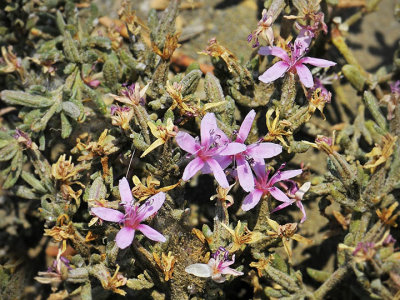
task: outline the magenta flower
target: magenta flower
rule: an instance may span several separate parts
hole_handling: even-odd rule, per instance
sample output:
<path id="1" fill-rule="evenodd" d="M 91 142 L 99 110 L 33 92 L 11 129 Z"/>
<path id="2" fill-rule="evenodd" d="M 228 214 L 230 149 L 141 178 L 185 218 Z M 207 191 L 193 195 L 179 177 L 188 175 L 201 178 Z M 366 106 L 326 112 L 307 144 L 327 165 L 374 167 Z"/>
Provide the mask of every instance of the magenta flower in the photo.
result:
<path id="1" fill-rule="evenodd" d="M 311 186 L 311 182 L 305 182 L 299 189 L 296 183 L 293 189 L 288 191 L 289 201 L 284 201 L 277 198 L 276 199 L 280 201 L 285 202 L 284 203 L 276 207 L 271 213 L 273 213 L 290 205 L 294 203 L 296 204 L 296 205 L 301 211 L 303 215 L 301 220 L 300 223 L 303 223 L 306 219 L 306 214 L 302 201 L 304 194 L 308 191 Z"/>
<path id="2" fill-rule="evenodd" d="M 199 263 L 193 264 L 185 268 L 185 271 L 190 274 L 200 277 L 211 277 L 215 282 L 220 283 L 224 282 L 227 279 L 222 275 L 229 275 L 238 276 L 243 275 L 243 272 L 237 271 L 229 267 L 229 266 L 233 264 L 235 260 L 235 255 L 232 256 L 232 260 L 228 260 L 228 256 L 229 252 L 222 247 L 218 247 L 220 248 L 212 255 L 212 257 L 207 264 L 203 264 Z"/>
<path id="3" fill-rule="evenodd" d="M 281 190 L 274 186 L 278 182 L 286 180 L 296 176 L 302 173 L 302 169 L 285 171 L 280 171 L 286 164 L 282 164 L 281 166 L 271 178 L 269 178 L 270 170 L 266 171 L 264 165 L 260 164 L 256 164 L 253 168 L 255 172 L 257 177 L 255 181 L 255 186 L 254 190 L 247 195 L 244 200 L 241 207 L 243 211 L 247 211 L 251 209 L 257 205 L 263 195 L 270 193 L 274 198 L 280 201 L 285 202 L 289 202 L 291 201 Z"/>
<path id="4" fill-rule="evenodd" d="M 311 37 L 303 35 L 299 35 L 294 42 L 294 47 L 291 43 L 289 56 L 285 50 L 279 47 L 272 46 L 262 47 L 259 50 L 258 54 L 263 55 L 273 55 L 283 59 L 276 63 L 260 76 L 259 75 L 259 80 L 265 83 L 269 83 L 284 75 L 287 72 L 297 73 L 301 81 L 305 87 L 309 88 L 313 87 L 314 84 L 312 75 L 310 71 L 304 64 L 309 64 L 321 67 L 328 67 L 336 65 L 336 63 L 328 60 L 311 57 L 304 57 L 311 42 Z"/>
<path id="5" fill-rule="evenodd" d="M 216 159 L 221 156 L 232 155 L 236 154 L 245 150 L 246 146 L 240 143 L 230 142 L 226 135 L 217 127 L 217 122 L 214 113 L 207 113 L 201 121 L 201 128 L 200 130 L 201 142 L 200 142 L 185 132 L 180 131 L 176 137 L 176 141 L 180 148 L 191 154 L 195 157 L 186 167 L 183 174 L 182 179 L 186 181 L 193 177 L 198 171 L 202 170 L 203 173 L 208 173 L 210 169 L 215 178 L 221 187 L 228 188 L 229 186 L 226 176 L 220 164 Z"/>
<path id="6" fill-rule="evenodd" d="M 125 209 L 125 214 L 117 210 L 103 207 L 96 207 L 91 209 L 91 212 L 102 220 L 121 223 L 123 226 L 116 236 L 116 242 L 119 248 L 124 249 L 131 245 L 135 234 L 135 230 L 139 230 L 148 238 L 154 241 L 165 242 L 166 238 L 161 234 L 147 225 L 140 223 L 144 220 L 156 213 L 161 207 L 165 200 L 165 193 L 160 192 L 150 198 L 142 205 L 135 204 L 129 184 L 125 177 L 119 181 L 119 190 L 121 197 L 121 203 Z"/>
<path id="7" fill-rule="evenodd" d="M 254 179 L 253 174 L 251 170 L 250 164 L 260 164 L 264 165 L 264 159 L 274 157 L 282 152 L 282 146 L 272 143 L 256 143 L 249 145 L 245 145 L 244 142 L 247 138 L 252 126 L 252 124 L 256 115 L 255 111 L 251 110 L 246 116 L 241 125 L 237 135 L 235 142 L 239 143 L 245 146 L 245 151 L 239 153 L 234 156 L 237 166 L 237 171 L 239 182 L 241 186 L 246 192 L 251 192 L 254 188 Z"/>

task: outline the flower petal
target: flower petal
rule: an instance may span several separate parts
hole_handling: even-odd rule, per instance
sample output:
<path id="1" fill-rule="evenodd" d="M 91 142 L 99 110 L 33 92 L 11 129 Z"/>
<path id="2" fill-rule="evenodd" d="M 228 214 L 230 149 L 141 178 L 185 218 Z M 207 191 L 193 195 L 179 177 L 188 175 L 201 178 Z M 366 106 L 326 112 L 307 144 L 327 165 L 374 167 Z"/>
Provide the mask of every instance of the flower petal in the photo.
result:
<path id="1" fill-rule="evenodd" d="M 323 59 L 316 58 L 312 57 L 305 57 L 300 60 L 302 64 L 306 63 L 314 66 L 323 67 L 328 67 L 336 65 L 336 63 L 335 62 Z"/>
<path id="2" fill-rule="evenodd" d="M 209 144 L 210 146 L 211 140 L 211 136 L 213 133 L 214 135 L 217 128 L 217 123 L 215 115 L 212 113 L 206 113 L 201 122 L 200 134 L 201 138 L 201 145 L 206 147 L 207 148 Z"/>
<path id="3" fill-rule="evenodd" d="M 282 151 L 282 146 L 277 144 L 271 143 L 254 143 L 256 144 L 249 145 L 247 148 L 246 154 L 254 158 L 270 158 L 275 156 L 281 153 Z"/>
<path id="4" fill-rule="evenodd" d="M 279 189 L 275 187 L 270 187 L 269 190 L 270 194 L 276 199 L 282 202 L 291 202 L 291 201 L 287 196 L 286 194 L 285 194 Z"/>
<path id="5" fill-rule="evenodd" d="M 263 179 L 267 174 L 265 168 L 265 162 L 263 161 L 257 161 L 259 162 L 253 165 L 253 169 L 258 179 Z"/>
<path id="6" fill-rule="evenodd" d="M 283 76 L 283 75 L 289 68 L 289 64 L 283 61 L 280 61 L 276 63 L 262 74 L 262 75 L 258 77 L 259 80 L 265 83 L 269 83 Z"/>
<path id="7" fill-rule="evenodd" d="M 290 201 L 292 202 L 285 202 L 281 204 L 271 211 L 271 213 L 273 213 L 284 208 L 285 208 L 290 205 L 294 203 L 294 201 Z"/>
<path id="8" fill-rule="evenodd" d="M 185 270 L 188 273 L 196 276 L 205 278 L 207 277 L 211 277 L 212 275 L 212 271 L 210 267 L 206 264 L 196 263 L 197 264 L 193 264 L 186 267 Z"/>
<path id="9" fill-rule="evenodd" d="M 295 194 L 296 199 L 301 200 L 304 196 L 305 193 L 309 190 L 311 186 L 311 182 L 306 182 L 300 187 L 301 188 L 297 190 Z"/>
<path id="10" fill-rule="evenodd" d="M 306 214 L 305 209 L 301 201 L 296 201 L 296 204 L 297 206 L 301 211 L 303 215 L 301 220 L 300 223 L 303 223 L 306 219 Z"/>
<path id="11" fill-rule="evenodd" d="M 204 163 L 202 159 L 198 157 L 197 157 L 191 161 L 186 167 L 183 174 L 182 178 L 185 182 L 186 181 L 193 177 L 204 165 Z"/>
<path id="12" fill-rule="evenodd" d="M 119 182 L 119 190 L 121 198 L 121 204 L 126 205 L 133 205 L 134 200 L 132 194 L 128 181 L 126 177 L 123 177 Z"/>
<path id="13" fill-rule="evenodd" d="M 165 200 L 165 193 L 161 192 L 159 192 L 150 198 L 142 205 L 140 207 L 137 213 L 137 220 L 140 224 L 141 221 L 146 219 L 157 212 L 161 207 L 163 204 Z"/>
<path id="14" fill-rule="evenodd" d="M 120 249 L 124 249 L 131 245 L 134 238 L 135 232 L 135 231 L 133 228 L 129 227 L 123 227 L 118 233 L 116 236 L 115 240 L 117 244 L 117 245 Z"/>
<path id="15" fill-rule="evenodd" d="M 242 143 L 246 140 L 249 133 L 251 129 L 256 113 L 254 110 L 251 110 L 246 116 L 241 125 L 239 131 L 237 135 L 236 141 Z"/>
<path id="16" fill-rule="evenodd" d="M 251 209 L 257 205 L 260 200 L 262 195 L 263 195 L 263 191 L 258 189 L 255 189 L 247 195 L 244 200 L 241 207 L 243 211 L 247 211 Z"/>
<path id="17" fill-rule="evenodd" d="M 228 188 L 229 186 L 226 176 L 222 168 L 219 164 L 215 159 L 210 158 L 206 160 L 207 165 L 208 164 L 212 171 L 215 178 L 219 185 L 223 188 Z"/>
<path id="18" fill-rule="evenodd" d="M 254 188 L 254 178 L 250 166 L 246 160 L 244 159 L 243 155 L 239 155 L 236 157 L 237 165 L 237 171 L 239 182 L 241 186 L 246 192 L 251 192 Z"/>
<path id="19" fill-rule="evenodd" d="M 161 242 L 165 242 L 166 240 L 166 238 L 160 233 L 154 229 L 149 226 L 145 224 L 140 224 L 135 228 L 140 231 L 148 238 L 154 241 Z"/>
<path id="20" fill-rule="evenodd" d="M 279 171 L 274 174 L 271 178 L 269 182 L 269 183 L 271 186 L 275 184 L 277 182 L 292 178 L 302 173 L 302 170 L 300 169 L 296 169 L 298 170 L 290 170 L 281 172 Z"/>
<path id="21" fill-rule="evenodd" d="M 93 207 L 95 208 L 91 208 L 91 212 L 98 217 L 103 220 L 113 222 L 119 222 L 123 221 L 124 217 L 124 214 L 121 212 L 117 210 L 112 209 L 103 207 Z"/>
<path id="22" fill-rule="evenodd" d="M 267 46 L 265 47 L 261 47 L 258 52 L 258 54 L 263 55 L 273 55 L 278 57 L 285 61 L 289 62 L 290 60 L 290 59 L 286 51 L 283 49 L 279 47 L 271 46 Z"/>
<path id="23" fill-rule="evenodd" d="M 227 145 L 219 152 L 218 151 L 218 155 L 233 155 L 242 152 L 246 150 L 246 145 L 245 145 L 242 143 L 232 142 Z"/>
<path id="24" fill-rule="evenodd" d="M 237 271 L 234 269 L 227 267 L 228 268 L 224 268 L 221 272 L 221 274 L 227 274 L 235 276 L 239 276 L 244 274 L 243 272 Z"/>
<path id="25" fill-rule="evenodd" d="M 200 147 L 200 145 L 196 143 L 196 141 L 192 136 L 185 132 L 181 131 L 179 131 L 175 139 L 180 148 L 191 154 L 195 154 L 198 150 Z"/>
<path id="26" fill-rule="evenodd" d="M 314 84 L 312 75 L 310 71 L 307 67 L 300 63 L 298 64 L 296 64 L 296 70 L 301 82 L 302 82 L 304 86 L 308 88 L 312 88 Z"/>

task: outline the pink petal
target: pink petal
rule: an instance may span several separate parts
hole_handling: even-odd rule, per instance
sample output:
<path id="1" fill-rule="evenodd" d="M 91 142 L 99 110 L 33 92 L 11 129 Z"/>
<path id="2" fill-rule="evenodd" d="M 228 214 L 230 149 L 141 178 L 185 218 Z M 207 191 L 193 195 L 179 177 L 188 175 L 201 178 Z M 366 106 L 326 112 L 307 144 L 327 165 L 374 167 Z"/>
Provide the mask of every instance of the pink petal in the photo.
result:
<path id="1" fill-rule="evenodd" d="M 221 274 L 227 275 L 227 274 L 235 276 L 239 276 L 245 274 L 242 272 L 240 272 L 228 267 L 226 268 L 224 268 L 221 272 Z"/>
<path id="2" fill-rule="evenodd" d="M 269 183 L 271 186 L 275 184 L 277 182 L 289 179 L 296 176 L 301 174 L 302 172 L 301 168 L 296 170 L 292 170 L 280 172 L 278 172 L 272 176 L 269 182 Z"/>
<path id="3" fill-rule="evenodd" d="M 113 222 L 119 222 L 123 221 L 124 217 L 124 214 L 121 212 L 117 210 L 112 209 L 103 207 L 93 207 L 95 208 L 91 208 L 91 212 L 98 217 L 103 220 Z"/>
<path id="4" fill-rule="evenodd" d="M 289 68 L 289 64 L 284 61 L 280 61 L 276 63 L 262 74 L 262 75 L 258 77 L 259 80 L 265 83 L 269 83 L 283 76 L 283 75 Z"/>
<path id="5" fill-rule="evenodd" d="M 194 138 L 187 133 L 182 131 L 179 131 L 175 139 L 180 148 L 191 154 L 195 154 L 198 150 L 200 147 L 201 146 L 197 144 Z"/>
<path id="6" fill-rule="evenodd" d="M 134 200 L 132 194 L 129 184 L 125 176 L 119 182 L 119 191 L 121 198 L 121 204 L 126 205 L 133 205 Z"/>
<path id="7" fill-rule="evenodd" d="M 218 151 L 218 155 L 233 155 L 242 152 L 246 150 L 246 146 L 242 143 L 232 142 L 227 145 L 219 152 Z"/>
<path id="8" fill-rule="evenodd" d="M 254 120 L 256 115 L 256 112 L 253 110 L 251 110 L 246 116 L 241 125 L 239 131 L 237 135 L 236 141 L 239 142 L 243 143 L 247 138 L 248 135 L 250 131 Z"/>
<path id="9" fill-rule="evenodd" d="M 265 47 L 261 47 L 258 52 L 258 54 L 263 55 L 273 55 L 278 57 L 285 61 L 289 62 L 290 60 L 290 59 L 286 51 L 279 47 L 272 46 L 269 46 Z"/>
<path id="10" fill-rule="evenodd" d="M 285 208 L 290 205 L 294 203 L 294 201 L 290 201 L 292 202 L 285 202 L 278 206 L 270 212 L 273 213 L 284 208 Z"/>
<path id="11" fill-rule="evenodd" d="M 115 239 L 117 245 L 120 249 L 124 249 L 131 245 L 134 238 L 135 232 L 136 231 L 132 228 L 128 227 L 123 227 L 118 233 Z"/>
<path id="12" fill-rule="evenodd" d="M 267 175 L 266 172 L 265 167 L 265 163 L 264 161 L 260 162 L 260 161 L 254 165 L 253 168 L 254 171 L 258 179 L 262 179 Z"/>
<path id="13" fill-rule="evenodd" d="M 206 162 L 209 166 L 213 172 L 213 174 L 219 185 L 224 188 L 228 188 L 229 186 L 226 176 L 223 170 L 216 160 L 211 158 L 210 158 L 206 160 Z"/>
<path id="14" fill-rule="evenodd" d="M 275 187 L 270 187 L 269 190 L 270 194 L 276 199 L 282 202 L 290 202 L 291 200 L 279 189 Z"/>
<path id="15" fill-rule="evenodd" d="M 303 205 L 301 201 L 296 201 L 296 204 L 297 206 L 301 211 L 303 215 L 301 220 L 300 223 L 303 223 L 306 219 L 306 213 Z"/>
<path id="16" fill-rule="evenodd" d="M 312 75 L 310 71 L 307 67 L 300 63 L 295 65 L 296 70 L 301 82 L 302 82 L 305 87 L 309 88 L 313 87 L 314 84 Z"/>
<path id="17" fill-rule="evenodd" d="M 183 174 L 182 178 L 185 182 L 186 181 L 193 177 L 204 165 L 204 163 L 202 159 L 198 157 L 197 157 L 191 161 L 186 167 Z"/>
<path id="18" fill-rule="evenodd" d="M 305 63 L 310 64 L 314 66 L 323 67 L 328 67 L 336 65 L 336 63 L 328 60 L 311 57 L 305 57 L 301 59 L 301 63 L 303 64 Z"/>
<path id="19" fill-rule="evenodd" d="M 200 134 L 201 136 L 201 145 L 204 146 L 208 147 L 210 143 L 211 139 L 211 135 L 214 134 L 217 128 L 217 122 L 214 114 L 212 113 L 207 113 L 203 118 L 201 122 Z"/>
<path id="20" fill-rule="evenodd" d="M 282 146 L 277 144 L 271 143 L 257 143 L 249 146 L 247 148 L 246 154 L 254 158 L 270 158 L 275 156 L 281 153 L 282 151 Z"/>
<path id="21" fill-rule="evenodd" d="M 296 176 L 302 173 L 302 170 L 300 169 L 296 169 L 298 170 L 292 170 L 286 171 L 280 172 L 282 171 L 277 171 L 271 178 L 268 183 L 271 186 L 280 181 L 286 180 Z"/>
<path id="22" fill-rule="evenodd" d="M 166 240 L 166 238 L 160 233 L 149 226 L 144 224 L 139 224 L 136 229 L 140 231 L 148 238 L 154 241 L 161 242 L 165 242 Z"/>
<path id="23" fill-rule="evenodd" d="M 241 207 L 243 211 L 247 211 L 251 209 L 257 205 L 260 200 L 262 195 L 263 195 L 263 191 L 258 189 L 255 189 L 247 195 L 244 200 Z"/>
<path id="24" fill-rule="evenodd" d="M 137 220 L 139 223 L 146 219 L 157 212 L 161 207 L 163 204 L 165 200 L 165 193 L 161 192 L 160 192 L 150 198 L 142 205 L 140 207 L 137 213 Z"/>
<path id="25" fill-rule="evenodd" d="M 239 155 L 236 157 L 237 165 L 237 172 L 239 180 L 239 182 L 241 186 L 246 192 L 251 192 L 254 188 L 254 178 L 250 166 L 246 160 L 244 159 L 243 155 Z"/>

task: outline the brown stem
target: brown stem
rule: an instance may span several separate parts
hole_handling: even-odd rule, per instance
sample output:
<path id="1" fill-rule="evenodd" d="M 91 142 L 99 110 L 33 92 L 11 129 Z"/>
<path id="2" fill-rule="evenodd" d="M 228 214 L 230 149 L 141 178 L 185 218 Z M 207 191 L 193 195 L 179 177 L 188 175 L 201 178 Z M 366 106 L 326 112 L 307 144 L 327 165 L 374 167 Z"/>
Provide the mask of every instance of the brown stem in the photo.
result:
<path id="1" fill-rule="evenodd" d="M 339 268 L 314 292 L 314 296 L 316 300 L 323 299 L 325 299 L 325 297 L 329 291 L 330 291 L 344 279 L 348 273 L 350 269 L 350 264 L 346 264 L 346 265 Z"/>

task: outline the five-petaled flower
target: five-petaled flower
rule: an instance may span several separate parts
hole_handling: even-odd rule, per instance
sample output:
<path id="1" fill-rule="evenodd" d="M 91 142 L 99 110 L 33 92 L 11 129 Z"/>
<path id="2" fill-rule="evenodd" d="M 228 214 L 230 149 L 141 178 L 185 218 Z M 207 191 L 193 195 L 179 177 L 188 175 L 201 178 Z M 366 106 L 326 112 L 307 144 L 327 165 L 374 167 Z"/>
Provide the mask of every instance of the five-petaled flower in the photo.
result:
<path id="1" fill-rule="evenodd" d="M 150 198 L 142 205 L 134 204 L 134 200 L 127 180 L 124 176 L 119 183 L 119 189 L 121 197 L 121 203 L 124 207 L 125 213 L 113 209 L 102 207 L 96 207 L 91 209 L 91 212 L 102 220 L 121 223 L 123 226 L 116 236 L 116 242 L 119 248 L 124 249 L 131 245 L 135 234 L 135 230 L 139 230 L 148 238 L 154 241 L 165 242 L 166 238 L 161 234 L 147 225 L 140 223 L 144 220 L 156 213 L 161 207 L 165 200 L 165 193 L 160 192 Z"/>
<path id="2" fill-rule="evenodd" d="M 285 171 L 280 171 L 286 164 L 282 164 L 281 166 L 271 178 L 269 178 L 270 170 L 266 171 L 264 165 L 260 164 L 256 164 L 253 168 L 255 172 L 257 177 L 255 180 L 255 186 L 254 190 L 249 193 L 245 198 L 242 204 L 242 210 L 247 211 L 251 209 L 257 205 L 263 195 L 270 194 L 276 199 L 283 202 L 289 202 L 291 201 L 281 190 L 274 186 L 278 182 L 286 180 L 296 176 L 302 173 L 301 169 Z"/>
<path id="3" fill-rule="evenodd" d="M 305 55 L 311 42 L 311 36 L 299 35 L 296 39 L 293 45 L 289 43 L 290 51 L 289 55 L 283 48 L 273 46 L 261 47 L 258 52 L 258 54 L 265 55 L 273 55 L 283 59 L 276 63 L 260 76 L 259 75 L 259 80 L 265 83 L 269 83 L 277 79 L 287 72 L 297 73 L 301 81 L 305 87 L 309 88 L 313 87 L 314 83 L 312 75 L 309 69 L 304 64 L 309 64 L 321 67 L 328 67 L 336 65 L 336 63 L 328 60 L 311 57 L 305 57 Z"/>
<path id="4" fill-rule="evenodd" d="M 301 211 L 303 215 L 301 220 L 300 223 L 303 223 L 306 219 L 306 214 L 302 201 L 304 194 L 308 191 L 311 186 L 311 182 L 305 182 L 299 189 L 296 183 L 293 189 L 289 190 L 288 191 L 289 201 L 285 201 L 277 198 L 276 199 L 283 202 L 284 203 L 280 205 L 275 208 L 271 213 L 282 209 L 294 203 L 296 204 L 296 205 Z"/>
<path id="5" fill-rule="evenodd" d="M 237 171 L 239 182 L 241 186 L 246 192 L 251 192 L 254 188 L 254 178 L 251 169 L 250 165 L 259 164 L 264 164 L 264 159 L 274 157 L 282 152 L 282 146 L 272 143 L 267 142 L 263 143 L 258 142 L 250 145 L 245 145 L 244 142 L 247 138 L 251 129 L 256 114 L 254 110 L 251 110 L 246 116 L 242 123 L 238 132 L 236 138 L 235 142 L 239 143 L 245 146 L 245 151 L 239 153 L 234 155 L 234 159 L 237 165 Z"/>
<path id="6" fill-rule="evenodd" d="M 224 188 L 228 188 L 229 186 L 226 176 L 220 164 L 217 160 L 222 156 L 233 155 L 245 151 L 247 147 L 243 144 L 234 142 L 230 142 L 226 135 L 217 127 L 217 121 L 213 113 L 207 113 L 202 120 L 200 132 L 201 140 L 200 142 L 185 132 L 180 131 L 176 137 L 176 141 L 180 148 L 191 154 L 195 157 L 186 167 L 183 174 L 182 179 L 186 181 L 193 177 L 200 170 L 204 173 L 212 172 L 219 185 Z"/>
<path id="7" fill-rule="evenodd" d="M 214 253 L 212 257 L 207 264 L 198 263 L 190 265 L 184 269 L 185 271 L 190 274 L 200 277 L 211 277 L 215 282 L 220 283 L 224 282 L 227 279 L 222 275 L 229 275 L 238 276 L 243 275 L 243 272 L 237 271 L 229 267 L 229 266 L 233 264 L 235 260 L 235 255 L 232 256 L 232 260 L 228 260 L 229 252 L 222 247 L 218 247 L 220 248 Z"/>

